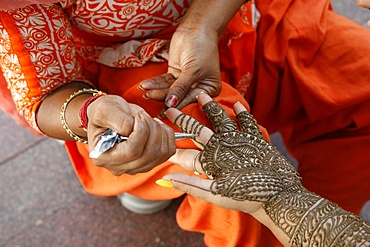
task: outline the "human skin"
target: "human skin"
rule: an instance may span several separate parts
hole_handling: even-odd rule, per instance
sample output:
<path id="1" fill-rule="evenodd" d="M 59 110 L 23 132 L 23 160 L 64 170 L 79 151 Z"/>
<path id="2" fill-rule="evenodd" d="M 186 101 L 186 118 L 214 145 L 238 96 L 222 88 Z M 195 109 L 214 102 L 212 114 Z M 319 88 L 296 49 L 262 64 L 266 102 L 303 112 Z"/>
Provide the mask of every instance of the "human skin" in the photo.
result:
<path id="1" fill-rule="evenodd" d="M 95 164 L 106 168 L 112 173 L 117 176 L 125 173 L 134 174 L 151 170 L 152 168 L 168 159 L 175 151 L 175 141 L 173 130 L 167 126 L 160 124 L 149 116 L 141 107 L 127 102 L 121 97 L 114 95 L 105 95 L 100 97 L 90 104 L 87 110 L 87 115 L 89 120 L 87 132 L 80 128 L 79 111 L 85 101 L 93 95 L 87 94 L 82 94 L 71 101 L 66 109 L 66 121 L 73 132 L 82 137 L 86 137 L 89 141 L 89 148 L 92 150 L 95 146 L 100 135 L 109 128 L 124 136 L 130 136 L 127 141 L 101 155 L 95 160 Z M 70 95 L 79 90 L 88 86 L 78 82 L 71 82 L 52 93 L 44 99 L 37 113 L 37 121 L 42 132 L 50 137 L 67 140 L 73 140 L 66 132 L 60 123 L 60 107 Z M 161 143 L 163 145 L 155 145 Z"/>
<path id="2" fill-rule="evenodd" d="M 128 141 L 116 146 L 94 160 L 95 164 L 106 168 L 116 175 L 120 175 L 124 173 L 133 174 L 140 172 L 145 172 L 162 163 L 175 153 L 175 143 L 173 131 L 167 127 L 159 124 L 148 116 L 139 106 L 131 104 L 120 97 L 111 95 L 105 95 L 97 99 L 87 107 L 87 113 L 89 123 L 87 133 L 80 129 L 79 110 L 85 101 L 93 95 L 83 94 L 71 100 L 66 109 L 66 121 L 73 132 L 89 141 L 89 150 L 93 149 L 98 141 L 99 135 L 109 128 L 124 136 L 129 136 Z M 169 71 L 181 80 L 175 81 L 172 90 L 179 92 L 177 103 L 182 107 L 195 100 L 195 96 L 200 90 L 209 91 L 216 96 L 220 90 L 220 76 L 217 49 L 218 36 L 244 1 L 233 1 L 226 5 L 223 0 L 195 0 L 192 4 L 184 19 L 179 26 L 171 42 L 178 45 L 173 45 L 169 65 L 175 70 Z M 37 112 L 37 122 L 41 131 L 46 135 L 55 138 L 65 140 L 73 140 L 66 132 L 60 122 L 60 107 L 71 94 L 87 86 L 88 85 L 78 82 L 71 82 L 55 91 L 44 99 Z M 201 76 L 205 81 L 196 85 L 203 85 L 196 88 L 186 96 L 186 100 L 182 102 L 181 98 L 185 97 L 194 81 L 198 81 Z M 179 41 L 184 39 L 190 42 L 184 42 L 188 45 L 181 48 Z M 186 69 L 179 74 L 178 67 Z M 200 77 L 193 77 L 195 73 L 200 73 Z M 161 143 L 164 145 L 150 145 L 154 143 Z M 195 72 L 188 72 L 195 67 Z M 141 113 L 140 117 L 136 117 L 137 113 Z M 141 88 L 146 89 L 142 83 Z M 171 96 L 173 91 L 168 91 Z M 211 49 L 203 49 L 208 46 Z M 109 111 L 105 109 L 116 109 Z M 193 48 L 202 45 L 197 49 Z M 189 78 L 194 78 L 190 82 Z M 136 152 L 127 152 L 132 150 Z M 207 8 L 206 12 L 202 11 Z"/>
<path id="3" fill-rule="evenodd" d="M 249 214 L 270 229 L 284 246 L 370 246 L 370 225 L 355 215 L 342 209 L 338 205 L 307 190 L 302 186 L 300 176 L 286 158 L 264 138 L 253 118 L 242 104 L 236 103 L 234 108 L 240 129 L 226 114 L 218 104 L 205 94 L 200 94 L 198 99 L 213 126 L 214 131 L 204 126 L 193 118 L 173 108 L 166 112 L 167 117 L 186 133 L 199 132 L 199 137 L 194 139 L 202 151 L 188 150 L 179 150 L 170 160 L 189 170 L 196 170 L 209 178 L 190 176 L 182 173 L 168 174 L 156 183 L 168 187 L 173 187 L 199 198 L 230 209 L 239 210 Z"/>
<path id="4" fill-rule="evenodd" d="M 245 1 L 229 1 L 227 5 L 223 0 L 194 0 L 191 5 L 173 36 L 170 44 L 168 72 L 163 75 L 143 81 L 140 85 L 140 89 L 146 90 L 145 94 L 145 98 L 166 102 L 167 107 L 175 107 L 180 109 L 187 105 L 196 101 L 196 96 L 202 91 L 206 92 L 211 96 L 217 96 L 221 89 L 221 78 L 219 65 L 218 48 L 218 39 L 221 33 L 234 15 Z"/>
<path id="5" fill-rule="evenodd" d="M 357 0 L 357 4 L 362 7 L 366 8 L 370 8 L 370 0 Z M 370 22 L 369 20 L 367 24 L 368 26 L 369 28 L 370 26 Z"/>

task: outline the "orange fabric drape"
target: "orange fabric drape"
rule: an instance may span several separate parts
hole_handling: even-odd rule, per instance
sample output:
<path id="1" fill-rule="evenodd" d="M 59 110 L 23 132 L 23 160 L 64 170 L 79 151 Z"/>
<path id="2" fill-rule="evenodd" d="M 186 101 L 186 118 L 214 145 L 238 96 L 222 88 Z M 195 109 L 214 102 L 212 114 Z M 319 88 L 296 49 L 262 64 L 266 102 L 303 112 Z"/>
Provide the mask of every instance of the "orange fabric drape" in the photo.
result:
<path id="1" fill-rule="evenodd" d="M 363 54 L 370 54 L 370 33 L 358 25 L 332 12 L 329 1 L 325 0 L 305 1 L 301 0 L 257 1 L 257 6 L 262 15 L 257 32 L 256 50 L 254 52 L 255 32 L 243 24 L 243 20 L 235 18 L 221 37 L 220 42 L 221 67 L 223 80 L 244 93 L 248 88 L 247 97 L 256 120 L 271 132 L 279 130 L 282 134 L 290 152 L 299 162 L 299 171 L 307 188 L 337 203 L 348 210 L 358 213 L 365 202 L 370 199 L 370 167 L 367 160 L 370 140 L 370 90 L 369 75 L 370 65 Z M 203 232 L 208 246 L 276 246 L 280 245 L 268 230 L 248 215 L 236 211 L 226 210 L 194 198 L 190 196 L 186 196 L 177 213 L 178 224 L 185 230 Z M 125 191 L 149 199 L 167 199 L 181 196 L 179 192 L 154 185 L 155 180 L 170 172 L 181 171 L 179 167 L 169 163 L 164 163 L 146 174 L 114 176 L 104 169 L 93 165 L 83 144 L 68 142 L 67 148 L 77 174 L 86 190 L 96 195 L 114 195 Z M 103 91 L 121 95 L 131 102 L 139 104 L 155 117 L 164 104 L 145 100 L 135 86 L 142 80 L 166 72 L 166 64 L 148 64 L 140 68 L 124 69 L 115 69 L 92 63 L 85 62 L 84 68 L 86 75 Z M 232 104 L 237 101 L 246 102 L 234 89 L 224 83 L 222 94 L 215 99 L 231 113 Z M 183 109 L 203 122 L 207 122 L 198 105 L 194 104 Z M 190 141 L 180 141 L 178 147 L 191 148 L 195 147 Z M 254 77 L 250 88 L 247 72 L 252 70 L 255 64 Z M 229 44 L 230 37 L 239 34 L 241 30 L 243 35 Z"/>
<path id="2" fill-rule="evenodd" d="M 301 1 L 257 1 L 257 6 L 261 13 L 261 20 L 257 30 L 256 65 L 255 75 L 247 99 L 251 105 L 253 116 L 271 133 L 280 129 L 290 153 L 299 161 L 299 171 L 305 187 L 337 203 L 345 209 L 358 214 L 366 201 L 370 199 L 370 167 L 368 159 L 370 148 L 370 62 L 366 54 L 370 54 L 370 32 L 363 27 L 333 12 L 329 0 Z"/>
<path id="3" fill-rule="evenodd" d="M 277 245 L 281 245 L 272 237 L 267 239 L 266 235 L 273 236 L 270 232 L 250 216 L 240 212 L 225 209 L 186 195 L 183 203 L 178 210 L 177 217 L 178 224 L 185 230 L 205 233 L 206 244 L 210 246 L 248 246 L 270 240 Z M 107 169 L 96 167 L 88 156 L 88 150 L 84 144 L 72 142 L 67 142 L 66 147 L 77 175 L 86 191 L 95 195 L 108 196 L 126 192 L 148 199 L 168 199 L 182 196 L 179 191 L 162 188 L 156 185 L 155 181 L 168 173 L 179 171 L 186 172 L 178 166 L 167 162 L 144 174 L 138 174 L 134 176 L 124 175 L 117 177 L 112 175 Z M 111 68 L 90 60 L 86 62 L 82 56 L 81 61 L 85 75 L 89 79 L 100 89 L 108 93 L 121 95 L 129 102 L 139 104 L 153 116 L 157 115 L 164 105 L 160 103 L 146 100 L 141 96 L 142 92 L 137 89 L 138 83 L 143 80 L 167 72 L 167 63 L 147 63 L 142 67 L 126 69 Z M 245 17 L 238 13 L 220 39 L 220 55 L 222 74 L 222 78 L 230 83 L 250 83 L 244 78 L 245 74 L 251 74 L 253 67 L 253 59 L 248 63 L 242 63 L 244 56 L 253 57 L 256 32 L 249 26 L 245 24 Z M 226 108 L 227 112 L 232 113 L 232 105 L 237 101 L 247 104 L 238 92 L 225 83 L 223 91 L 217 99 L 220 104 Z M 73 28 L 75 42 L 77 49 L 84 48 L 85 42 L 93 42 L 98 35 L 86 33 Z M 198 104 L 192 104 L 184 110 L 207 124 L 205 116 Z M 189 139 L 177 143 L 180 148 L 196 148 Z M 157 34 L 154 38 L 163 37 L 170 38 L 170 29 Z M 106 39 L 99 38 L 98 43 L 103 46 Z M 22 41 L 17 44 L 22 47 Z M 107 43 L 108 48 L 113 43 Z M 265 237 L 260 239 L 262 233 Z"/>
<path id="4" fill-rule="evenodd" d="M 205 243 L 209 246 L 281 246 L 269 230 L 263 226 L 250 216 L 241 212 L 224 209 L 214 205 L 189 196 L 186 196 L 177 213 L 177 223 L 185 230 L 205 233 Z M 88 157 L 88 153 L 85 145 L 73 142 L 67 142 L 66 146 L 76 171 L 84 188 L 91 193 L 99 195 L 115 195 L 124 191 L 147 199 L 168 199 L 178 197 L 182 195 L 179 191 L 166 189 L 156 185 L 155 181 L 166 174 L 179 171 L 186 172 L 178 166 L 167 162 L 144 174 L 138 174 L 134 176 L 124 175 L 118 177 L 114 176 L 104 168 L 96 167 Z M 86 62 L 84 67 L 87 78 L 94 82 L 99 89 L 103 91 L 120 95 L 130 102 L 140 105 L 152 116 L 156 116 L 164 106 L 163 103 L 148 101 L 142 97 L 143 92 L 137 89 L 138 83 L 143 80 L 167 72 L 167 63 L 148 63 L 142 67 L 138 68 L 122 69 L 112 68 L 93 62 Z M 247 63 L 241 63 L 246 53 L 250 57 L 254 56 L 255 32 L 251 27 L 242 28 L 242 21 L 238 15 L 227 28 L 220 40 L 220 55 L 222 74 L 223 79 L 229 82 L 238 81 L 249 71 L 253 71 L 253 58 Z M 247 105 L 244 98 L 234 89 L 227 84 L 223 84 L 222 94 L 215 98 L 226 110 L 229 114 L 234 115 L 232 107 L 237 100 Z M 210 125 L 198 104 L 192 104 L 184 108 L 184 112 L 190 114 L 205 124 Z M 190 140 L 177 141 L 178 148 L 196 148 Z M 236 33 L 241 35 L 230 44 L 226 42 L 232 37 L 237 37 Z M 173 126 L 168 120 L 164 120 L 168 125 Z"/>
<path id="5" fill-rule="evenodd" d="M 205 233 L 205 241 L 208 246 L 252 246 L 268 242 L 268 246 L 281 245 L 268 230 L 250 216 L 241 212 L 225 209 L 189 196 L 186 196 L 177 213 L 177 219 L 179 226 L 186 230 Z M 155 200 L 176 198 L 183 194 L 178 191 L 156 186 L 155 181 L 166 174 L 177 172 L 193 173 L 185 171 L 180 167 L 167 162 L 146 173 L 132 176 L 128 175 L 123 175 L 119 177 L 114 176 L 104 168 L 96 167 L 88 157 L 87 145 L 68 141 L 67 148 L 76 171 L 84 187 L 88 192 L 99 195 L 115 195 L 125 191 L 143 198 Z M 141 96 L 143 92 L 137 88 L 139 82 L 145 77 L 158 75 L 166 71 L 167 67 L 166 63 L 150 63 L 141 68 L 135 68 L 126 70 L 109 68 L 101 65 L 91 64 L 85 68 L 92 73 L 99 71 L 99 82 L 104 84 L 98 87 L 108 92 L 113 90 L 124 97 L 128 101 L 143 106 L 150 115 L 156 116 L 165 104 L 146 100 Z M 232 107 L 235 102 L 239 101 L 248 106 L 244 98 L 234 89 L 225 83 L 221 95 L 215 98 L 225 109 L 227 113 L 235 118 Z M 201 122 L 209 126 L 209 122 L 198 104 L 192 104 L 183 109 L 185 113 L 190 114 Z M 190 140 L 177 141 L 178 148 L 196 148 Z M 163 121 L 176 129 L 167 119 Z M 131 81 L 123 85 L 122 81 Z M 262 128 L 267 139 L 267 132 Z M 105 83 L 109 78 L 110 84 Z"/>

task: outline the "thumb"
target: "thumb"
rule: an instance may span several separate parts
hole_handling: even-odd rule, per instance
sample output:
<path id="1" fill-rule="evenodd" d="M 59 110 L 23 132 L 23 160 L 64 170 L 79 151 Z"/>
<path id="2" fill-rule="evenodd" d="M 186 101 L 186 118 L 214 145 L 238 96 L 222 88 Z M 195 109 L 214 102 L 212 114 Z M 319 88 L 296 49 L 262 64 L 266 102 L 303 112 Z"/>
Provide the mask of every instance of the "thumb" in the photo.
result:
<path id="1" fill-rule="evenodd" d="M 235 200 L 229 197 L 218 194 L 213 194 L 211 190 L 212 188 L 214 180 L 206 179 L 199 177 L 195 176 L 191 176 L 183 173 L 174 173 L 166 175 L 161 179 L 156 181 L 157 184 L 164 187 L 177 189 L 185 193 L 225 208 L 243 211 L 243 212 L 250 213 L 256 212 L 262 208 L 262 203 L 257 201 L 250 202 L 243 200 Z"/>
<path id="2" fill-rule="evenodd" d="M 199 150 L 191 149 L 176 149 L 176 153 L 172 156 L 170 157 L 168 161 L 179 165 L 185 169 L 186 170 L 192 171 L 196 174 L 203 174 L 203 170 L 202 170 L 200 162 L 198 158 L 199 158 L 200 151 Z"/>
<path id="3" fill-rule="evenodd" d="M 193 176 L 188 175 L 183 173 L 175 173 L 169 174 L 164 176 L 163 179 L 157 180 L 156 183 L 161 186 L 168 187 L 172 187 L 174 188 L 201 199 L 210 201 L 213 195 L 211 193 L 210 189 L 212 185 L 213 180 L 205 179 L 199 177 Z"/>

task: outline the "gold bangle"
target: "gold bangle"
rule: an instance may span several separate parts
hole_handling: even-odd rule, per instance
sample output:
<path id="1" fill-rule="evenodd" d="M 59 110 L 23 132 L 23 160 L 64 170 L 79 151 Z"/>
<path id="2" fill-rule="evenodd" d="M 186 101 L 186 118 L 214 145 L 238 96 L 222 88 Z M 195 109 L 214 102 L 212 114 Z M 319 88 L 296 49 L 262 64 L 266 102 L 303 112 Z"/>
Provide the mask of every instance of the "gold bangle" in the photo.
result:
<path id="1" fill-rule="evenodd" d="M 89 88 L 84 88 L 74 93 L 68 98 L 66 100 L 63 104 L 61 108 L 60 115 L 61 122 L 63 127 L 66 131 L 74 140 L 87 144 L 89 142 L 72 131 L 69 127 L 66 121 L 66 117 L 65 115 L 67 106 L 71 101 L 71 100 L 80 95 L 85 94 L 92 94 L 93 96 L 101 94 L 105 94 L 105 93 L 95 89 Z"/>

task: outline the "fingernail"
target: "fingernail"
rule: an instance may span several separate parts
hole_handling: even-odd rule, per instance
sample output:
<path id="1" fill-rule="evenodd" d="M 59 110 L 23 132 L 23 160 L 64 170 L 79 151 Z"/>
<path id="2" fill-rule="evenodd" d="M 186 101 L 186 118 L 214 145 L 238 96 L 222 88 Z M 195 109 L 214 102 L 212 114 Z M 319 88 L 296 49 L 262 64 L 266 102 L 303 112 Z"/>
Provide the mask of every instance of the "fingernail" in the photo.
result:
<path id="1" fill-rule="evenodd" d="M 159 119 L 166 119 L 167 118 L 166 114 L 168 109 L 167 107 L 163 109 L 162 109 L 159 115 L 158 116 Z"/>
<path id="2" fill-rule="evenodd" d="M 178 102 L 178 98 L 174 95 L 171 95 L 166 101 L 167 108 L 168 107 L 174 107 L 176 106 Z"/>
<path id="3" fill-rule="evenodd" d="M 145 94 L 144 94 L 141 96 L 145 99 L 151 99 Z"/>
<path id="4" fill-rule="evenodd" d="M 139 90 L 149 90 L 147 89 L 151 87 L 151 82 L 149 81 L 142 81 L 138 87 Z"/>
<path id="5" fill-rule="evenodd" d="M 174 186 L 172 182 L 168 180 L 160 179 L 155 182 L 155 183 L 160 186 L 167 188 L 173 188 Z"/>
<path id="6" fill-rule="evenodd" d="M 166 115 L 163 113 L 161 113 L 157 115 L 157 118 L 160 119 L 167 119 Z"/>

